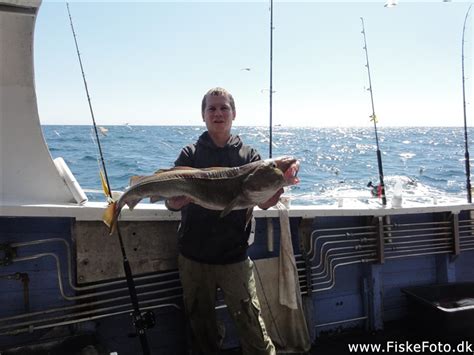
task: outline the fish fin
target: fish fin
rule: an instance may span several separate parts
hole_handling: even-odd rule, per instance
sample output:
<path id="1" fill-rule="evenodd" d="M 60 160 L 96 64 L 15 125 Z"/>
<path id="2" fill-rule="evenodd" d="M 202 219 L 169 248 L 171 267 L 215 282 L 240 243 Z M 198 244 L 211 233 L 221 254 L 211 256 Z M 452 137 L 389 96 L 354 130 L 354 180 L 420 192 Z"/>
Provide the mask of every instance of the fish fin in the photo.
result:
<path id="1" fill-rule="evenodd" d="M 137 197 L 139 198 L 130 199 L 127 201 L 126 202 L 126 203 L 130 210 L 133 210 L 135 207 L 142 199 L 141 197 Z"/>
<path id="2" fill-rule="evenodd" d="M 229 214 L 233 209 L 233 208 L 237 206 L 240 201 L 240 196 L 238 196 L 232 200 L 224 209 L 221 213 L 220 216 L 221 218 Z"/>
<path id="3" fill-rule="evenodd" d="M 135 175 L 136 176 L 132 176 L 129 181 L 129 186 L 133 186 L 138 183 L 138 181 L 144 177 L 145 176 L 141 176 Z"/>
<path id="4" fill-rule="evenodd" d="M 220 216 L 221 218 L 225 216 L 231 212 L 241 201 L 241 194 L 238 194 L 224 209 L 221 213 Z M 242 190 L 245 190 L 245 186 L 249 184 L 249 180 L 251 184 L 251 182 L 254 175 L 253 172 L 246 177 L 242 183 Z"/>
<path id="5" fill-rule="evenodd" d="M 212 170 L 217 171 L 227 170 L 230 168 L 226 167 L 211 167 L 207 168 L 203 168 L 199 170 L 208 171 Z"/>
<path id="6" fill-rule="evenodd" d="M 116 209 L 116 202 L 112 202 L 114 203 L 109 204 L 107 208 L 105 210 L 102 216 L 102 219 L 109 229 L 109 235 L 110 235 L 114 232 L 117 220 Z"/>
<path id="7" fill-rule="evenodd" d="M 245 228 L 246 230 L 249 225 L 252 219 L 253 213 L 253 207 L 251 207 L 247 209 L 246 214 L 246 221 Z"/>
<path id="8" fill-rule="evenodd" d="M 160 169 L 154 172 L 154 174 L 157 174 L 171 171 L 178 170 L 199 170 L 199 169 L 191 167 L 185 166 L 176 166 L 176 167 L 165 169 Z"/>

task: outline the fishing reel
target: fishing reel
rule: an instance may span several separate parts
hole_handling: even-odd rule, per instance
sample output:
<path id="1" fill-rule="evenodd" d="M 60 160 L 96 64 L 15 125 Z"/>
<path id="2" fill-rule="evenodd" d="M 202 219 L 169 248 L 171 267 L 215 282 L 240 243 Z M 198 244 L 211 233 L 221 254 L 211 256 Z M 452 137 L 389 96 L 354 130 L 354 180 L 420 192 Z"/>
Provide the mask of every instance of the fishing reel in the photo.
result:
<path id="1" fill-rule="evenodd" d="M 146 329 L 150 329 L 154 327 L 156 323 L 155 314 L 151 311 L 146 311 L 138 314 L 134 313 L 133 316 L 133 323 L 135 327 L 137 334 L 139 335 L 144 333 Z"/>

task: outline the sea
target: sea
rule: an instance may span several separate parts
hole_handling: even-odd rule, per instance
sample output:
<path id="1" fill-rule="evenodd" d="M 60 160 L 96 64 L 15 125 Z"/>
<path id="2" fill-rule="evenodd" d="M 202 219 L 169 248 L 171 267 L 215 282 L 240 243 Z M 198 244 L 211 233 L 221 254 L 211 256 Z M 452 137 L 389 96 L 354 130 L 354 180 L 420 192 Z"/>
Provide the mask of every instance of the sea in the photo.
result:
<path id="1" fill-rule="evenodd" d="M 341 206 L 348 203 L 364 206 L 381 204 L 381 199 L 373 194 L 373 189 L 367 184 L 378 185 L 379 177 L 375 133 L 373 128 L 322 128 L 277 126 L 272 129 L 272 156 L 292 155 L 300 160 L 299 183 L 285 191 L 295 205 L 334 205 Z M 461 203 L 466 202 L 466 183 L 464 129 L 460 127 L 378 127 L 378 137 L 388 201 L 395 191 L 402 194 L 404 202 L 415 204 Z M 111 187 L 115 191 L 122 191 L 128 187 L 130 176 L 151 174 L 159 169 L 172 167 L 183 146 L 196 141 L 206 127 L 202 126 L 134 126 L 126 124 L 113 126 L 99 127 L 99 138 Z M 100 160 L 94 131 L 91 126 L 65 125 L 45 125 L 41 127 L 53 158 L 62 157 L 91 201 L 105 201 L 99 176 Z M 238 134 L 246 144 L 254 146 L 265 159 L 269 156 L 269 127 L 238 127 L 233 127 L 233 134 Z"/>

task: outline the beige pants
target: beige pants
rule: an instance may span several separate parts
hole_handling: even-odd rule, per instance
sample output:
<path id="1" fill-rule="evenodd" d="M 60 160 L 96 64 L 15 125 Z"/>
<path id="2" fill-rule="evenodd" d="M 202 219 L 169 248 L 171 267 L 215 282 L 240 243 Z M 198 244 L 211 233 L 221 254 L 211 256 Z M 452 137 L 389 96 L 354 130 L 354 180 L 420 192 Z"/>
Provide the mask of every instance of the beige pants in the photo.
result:
<path id="1" fill-rule="evenodd" d="M 250 259 L 237 263 L 225 265 L 214 265 L 195 262 L 180 255 L 179 260 L 180 277 L 183 286 L 184 300 L 186 311 L 193 333 L 195 342 L 203 354 L 217 354 L 219 350 L 219 338 L 216 320 L 215 306 L 217 286 L 221 289 L 224 295 L 224 300 L 233 319 L 239 334 L 243 354 L 253 355 L 276 354 L 274 346 L 266 331 L 264 322 L 261 316 L 260 307 L 256 292 L 256 286 L 253 271 L 253 263 Z"/>

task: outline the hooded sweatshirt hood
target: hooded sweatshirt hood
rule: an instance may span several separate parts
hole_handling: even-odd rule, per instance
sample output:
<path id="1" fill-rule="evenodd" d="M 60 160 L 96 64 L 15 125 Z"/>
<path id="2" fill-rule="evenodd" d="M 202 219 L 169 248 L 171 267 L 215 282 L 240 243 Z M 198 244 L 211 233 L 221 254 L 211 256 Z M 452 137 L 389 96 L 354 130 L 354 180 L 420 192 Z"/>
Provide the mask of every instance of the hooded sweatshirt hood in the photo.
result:
<path id="1" fill-rule="evenodd" d="M 202 133 L 197 142 L 198 145 L 202 145 L 208 148 L 215 149 L 239 149 L 242 147 L 243 143 L 239 136 L 237 135 L 231 135 L 226 144 L 224 147 L 218 147 L 213 141 L 208 132 L 207 130 L 206 132 Z"/>

